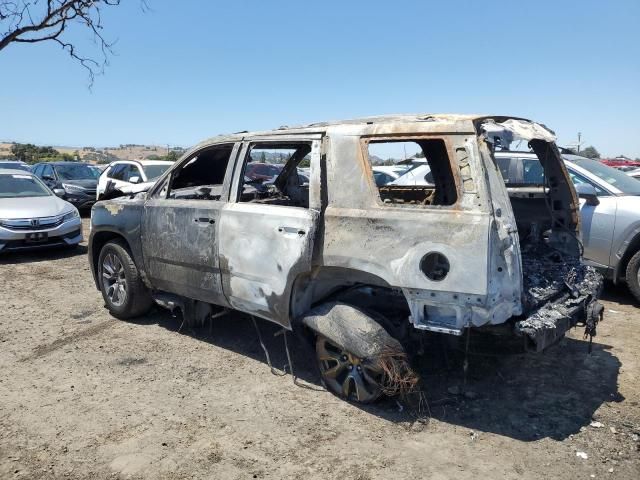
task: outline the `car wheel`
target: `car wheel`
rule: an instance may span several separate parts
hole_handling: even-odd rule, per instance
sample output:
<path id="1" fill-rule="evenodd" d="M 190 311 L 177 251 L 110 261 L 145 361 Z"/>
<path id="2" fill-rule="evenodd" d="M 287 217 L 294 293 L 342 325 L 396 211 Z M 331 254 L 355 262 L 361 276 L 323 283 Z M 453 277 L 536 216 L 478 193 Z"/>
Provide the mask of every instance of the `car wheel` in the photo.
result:
<path id="1" fill-rule="evenodd" d="M 326 388 L 334 394 L 342 398 L 362 403 L 370 403 L 376 400 L 381 396 L 383 389 L 384 373 L 381 367 L 369 359 L 361 358 L 334 343 L 322 335 L 318 335 L 316 339 L 316 357 L 322 380 Z"/>
<path id="2" fill-rule="evenodd" d="M 120 319 L 128 319 L 145 314 L 150 308 L 153 302 L 149 292 L 141 279 L 137 268 L 127 248 L 123 242 L 117 240 L 106 243 L 100 253 L 98 261 L 98 275 L 100 287 L 106 306 L 113 316 Z"/>
<path id="3" fill-rule="evenodd" d="M 637 301 L 640 302 L 640 251 L 637 251 L 630 260 L 627 266 L 626 271 L 626 281 L 629 289 Z"/>

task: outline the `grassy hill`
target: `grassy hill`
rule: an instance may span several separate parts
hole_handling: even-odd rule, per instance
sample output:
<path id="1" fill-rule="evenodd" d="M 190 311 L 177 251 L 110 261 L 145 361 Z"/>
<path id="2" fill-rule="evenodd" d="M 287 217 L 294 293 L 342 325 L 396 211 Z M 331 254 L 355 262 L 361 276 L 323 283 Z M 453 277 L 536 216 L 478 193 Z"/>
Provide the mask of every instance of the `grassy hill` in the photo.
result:
<path id="1" fill-rule="evenodd" d="M 72 156 L 77 156 L 80 161 L 84 161 L 92 163 L 106 163 L 120 159 L 125 160 L 133 160 L 160 157 L 167 155 L 167 147 L 154 145 L 138 145 L 128 144 L 115 147 L 106 147 L 102 148 L 94 147 L 86 147 L 54 146 L 53 148 L 62 154 L 68 154 Z M 0 158 L 7 157 L 11 157 L 11 152 L 12 142 L 0 142 Z M 181 147 L 171 148 L 180 154 L 185 150 Z"/>

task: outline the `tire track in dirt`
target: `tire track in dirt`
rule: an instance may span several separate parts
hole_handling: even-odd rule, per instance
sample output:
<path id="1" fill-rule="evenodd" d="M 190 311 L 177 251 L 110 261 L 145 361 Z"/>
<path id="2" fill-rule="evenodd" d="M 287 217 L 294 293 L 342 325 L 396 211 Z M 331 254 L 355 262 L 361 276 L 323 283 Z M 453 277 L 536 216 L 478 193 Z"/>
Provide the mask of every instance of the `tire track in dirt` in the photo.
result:
<path id="1" fill-rule="evenodd" d="M 109 320 L 76 332 L 58 339 L 51 343 L 37 346 L 31 354 L 19 360 L 22 363 L 40 358 L 53 352 L 73 342 L 97 335 L 110 328 L 115 326 L 118 322 L 114 320 Z"/>

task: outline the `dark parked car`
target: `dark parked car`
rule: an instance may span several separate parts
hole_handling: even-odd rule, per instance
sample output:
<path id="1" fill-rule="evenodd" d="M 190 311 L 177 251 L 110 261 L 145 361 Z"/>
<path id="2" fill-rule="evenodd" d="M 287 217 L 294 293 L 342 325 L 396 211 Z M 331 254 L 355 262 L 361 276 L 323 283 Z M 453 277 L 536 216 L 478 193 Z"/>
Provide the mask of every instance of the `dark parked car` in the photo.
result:
<path id="1" fill-rule="evenodd" d="M 17 160 L 0 160 L 0 170 L 5 169 L 16 170 L 20 170 L 24 171 L 31 172 L 30 166 L 21 161 Z"/>
<path id="2" fill-rule="evenodd" d="M 38 164 L 33 167 L 33 173 L 38 177 L 43 180 L 46 185 L 62 198 L 80 209 L 91 207 L 96 200 L 96 193 L 98 178 L 95 171 L 88 164 L 73 162 L 50 162 Z"/>

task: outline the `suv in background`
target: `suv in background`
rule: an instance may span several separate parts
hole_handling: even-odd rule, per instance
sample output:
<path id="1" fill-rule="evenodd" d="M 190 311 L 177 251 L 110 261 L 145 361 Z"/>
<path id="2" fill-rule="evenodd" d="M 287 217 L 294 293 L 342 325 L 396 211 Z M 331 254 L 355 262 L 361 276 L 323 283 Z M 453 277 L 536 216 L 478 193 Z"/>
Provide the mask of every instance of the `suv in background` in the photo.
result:
<path id="1" fill-rule="evenodd" d="M 598 161 L 575 155 L 564 154 L 565 164 L 580 198 L 580 210 L 582 225 L 582 241 L 584 248 L 584 258 L 587 263 L 596 267 L 608 278 L 616 284 L 625 282 L 636 299 L 640 302 L 640 182 L 619 169 L 610 167 Z M 542 191 L 543 185 L 548 185 L 540 162 L 534 153 L 501 151 L 494 154 L 509 192 L 524 192 L 534 190 Z"/>
<path id="2" fill-rule="evenodd" d="M 103 171 L 100 175 L 96 193 L 96 200 L 106 191 L 108 181 L 113 182 L 113 187 L 120 190 L 133 185 L 142 186 L 141 190 L 150 188 L 153 184 L 173 163 L 169 161 L 151 160 L 138 160 L 132 161 L 126 160 L 111 162 Z"/>
<path id="3" fill-rule="evenodd" d="M 296 331 L 315 345 L 316 359 L 324 383 L 334 394 L 360 402 L 374 401 L 390 383 L 386 371 L 404 372 L 406 354 L 418 353 L 423 332 L 436 332 L 460 339 L 466 333 L 498 335 L 502 344 L 512 338 L 516 344 L 540 352 L 578 323 L 585 325 L 592 335 L 603 308 L 597 302 L 603 279 L 592 267 L 583 265 L 580 258 L 578 203 L 572 184 L 554 141 L 556 136 L 542 125 L 524 119 L 454 115 L 407 115 L 369 118 L 215 137 L 190 150 L 146 192 L 96 203 L 92 209 L 89 260 L 96 286 L 113 316 L 124 319 L 146 314 L 154 302 L 169 309 L 180 309 L 186 324 L 202 324 L 226 309 L 236 309 Z M 533 194 L 513 202 L 496 167 L 493 149 L 517 139 L 531 143 L 556 188 L 544 195 Z M 403 158 L 418 156 L 429 164 L 433 185 L 376 185 L 372 165 L 374 158 Z M 267 158 L 286 161 L 272 184 L 249 174 Z M 301 180 L 297 166 L 310 164 L 309 181 Z M 537 208 L 546 199 L 554 205 L 551 210 Z"/>
<path id="4" fill-rule="evenodd" d="M 18 160 L 0 160 L 0 170 L 5 169 L 16 170 L 20 170 L 28 172 L 31 172 L 31 169 L 28 164 Z"/>
<path id="5" fill-rule="evenodd" d="M 79 209 L 85 209 L 91 207 L 96 200 L 97 174 L 88 164 L 76 162 L 47 162 L 36 164 L 33 168 L 33 173 L 43 181 L 54 193 L 72 204 Z"/>

